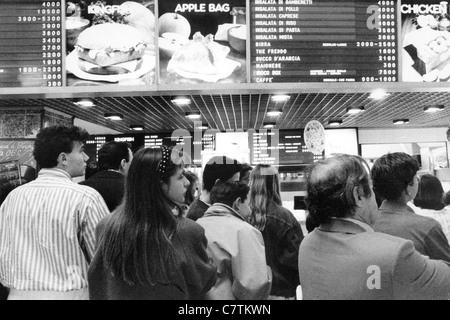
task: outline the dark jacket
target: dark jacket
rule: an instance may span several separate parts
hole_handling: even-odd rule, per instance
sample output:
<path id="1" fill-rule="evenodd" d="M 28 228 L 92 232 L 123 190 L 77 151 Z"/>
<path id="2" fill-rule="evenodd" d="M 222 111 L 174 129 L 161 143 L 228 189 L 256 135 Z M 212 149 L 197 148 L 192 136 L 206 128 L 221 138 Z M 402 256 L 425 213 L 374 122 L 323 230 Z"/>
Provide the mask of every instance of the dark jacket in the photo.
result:
<path id="1" fill-rule="evenodd" d="M 192 220 L 196 221 L 200 218 L 204 216 L 205 212 L 209 209 L 210 206 L 198 198 L 197 197 L 194 201 L 190 206 L 186 217 Z"/>
<path id="2" fill-rule="evenodd" d="M 213 287 L 217 279 L 216 268 L 206 250 L 207 242 L 204 229 L 195 222 L 185 218 L 179 218 L 177 229 L 177 233 L 172 243 L 177 253 L 178 262 L 179 266 L 172 271 L 171 283 L 167 285 L 158 284 L 153 287 L 151 284 L 131 286 L 122 280 L 111 275 L 111 273 L 105 270 L 101 253 L 97 250 L 89 269 L 88 276 L 90 300 L 179 300 L 196 299 L 201 297 Z M 99 239 L 104 230 L 108 220 L 112 216 L 108 216 L 99 223 L 96 232 L 97 239 Z"/>
<path id="3" fill-rule="evenodd" d="M 450 263 L 450 246 L 440 224 L 434 219 L 417 215 L 408 205 L 401 209 L 391 205 L 389 201 L 384 201 L 379 210 L 380 214 L 373 227 L 375 231 L 388 234 L 412 241 L 416 250 L 432 259 L 445 261 Z"/>
<path id="4" fill-rule="evenodd" d="M 85 185 L 93 188 L 99 192 L 105 201 L 111 213 L 119 204 L 120 204 L 123 198 L 124 192 L 124 177 L 121 173 L 113 171 L 105 170 L 97 173 L 88 179 L 80 183 L 81 185 Z"/>
<path id="5" fill-rule="evenodd" d="M 267 208 L 267 220 L 265 228 L 262 232 L 265 245 L 267 264 L 272 268 L 273 280 L 271 294 L 272 296 L 291 297 L 296 297 L 296 289 L 299 284 L 298 258 L 299 248 L 304 236 L 300 224 L 294 216 L 288 209 L 271 202 Z"/>

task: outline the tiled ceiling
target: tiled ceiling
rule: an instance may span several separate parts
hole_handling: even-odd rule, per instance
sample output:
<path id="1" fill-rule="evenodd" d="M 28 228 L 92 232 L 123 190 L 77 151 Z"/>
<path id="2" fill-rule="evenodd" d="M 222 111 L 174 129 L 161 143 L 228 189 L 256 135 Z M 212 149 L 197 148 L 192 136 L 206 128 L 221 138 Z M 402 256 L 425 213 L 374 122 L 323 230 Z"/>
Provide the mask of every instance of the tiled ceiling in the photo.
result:
<path id="1" fill-rule="evenodd" d="M 450 125 L 450 90 L 441 90 L 437 92 L 394 92 L 381 101 L 372 100 L 369 96 L 369 92 L 347 93 L 302 93 L 290 94 L 290 98 L 287 102 L 279 103 L 272 102 L 270 94 L 261 93 L 241 94 L 210 94 L 189 95 L 192 101 L 190 105 L 183 107 L 176 106 L 171 101 L 171 96 L 139 96 L 97 97 L 93 99 L 97 106 L 89 109 L 83 109 L 74 105 L 72 99 L 66 98 L 45 99 L 41 97 L 22 99 L 0 97 L 0 108 L 47 107 L 73 116 L 80 119 L 124 133 L 130 133 L 130 125 L 141 124 L 145 126 L 145 133 L 168 132 L 178 129 L 193 131 L 194 123 L 185 117 L 185 112 L 200 111 L 204 121 L 211 129 L 228 130 L 236 130 L 261 129 L 263 122 L 276 122 L 278 129 L 302 129 L 310 120 L 319 120 L 327 129 L 329 120 L 342 119 L 344 128 L 394 128 L 393 119 L 404 118 L 411 120 L 407 126 L 413 128 L 436 127 L 446 127 Z M 424 107 L 437 104 L 446 106 L 444 111 L 433 114 L 424 113 Z M 116 112 L 124 115 L 124 120 L 116 122 L 104 119 L 105 112 Z M 347 115 L 346 108 L 364 106 L 366 111 L 358 115 Z M 267 111 L 273 109 L 282 109 L 283 113 L 280 117 L 272 118 L 266 115 Z"/>

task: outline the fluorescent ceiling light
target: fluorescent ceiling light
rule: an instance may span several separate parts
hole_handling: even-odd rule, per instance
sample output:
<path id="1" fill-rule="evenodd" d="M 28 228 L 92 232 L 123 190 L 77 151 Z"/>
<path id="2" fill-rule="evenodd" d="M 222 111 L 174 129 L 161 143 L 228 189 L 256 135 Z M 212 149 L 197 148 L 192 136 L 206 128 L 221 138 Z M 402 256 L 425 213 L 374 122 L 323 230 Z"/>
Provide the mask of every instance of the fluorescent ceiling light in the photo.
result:
<path id="1" fill-rule="evenodd" d="M 264 123 L 263 126 L 264 129 L 272 129 L 276 127 L 276 123 L 274 122 L 267 122 L 269 123 Z"/>
<path id="2" fill-rule="evenodd" d="M 199 119 L 201 118 L 201 114 L 198 112 L 188 112 L 184 115 L 189 119 L 194 119 L 192 120 Z"/>
<path id="3" fill-rule="evenodd" d="M 409 123 L 409 119 L 395 119 L 397 120 L 393 120 L 393 124 L 396 125 L 402 125 L 407 124 Z"/>
<path id="4" fill-rule="evenodd" d="M 290 99 L 290 96 L 288 95 L 273 95 L 271 99 L 272 101 L 277 102 L 284 102 Z"/>
<path id="5" fill-rule="evenodd" d="M 130 128 L 131 130 L 136 131 L 144 131 L 145 127 L 144 129 L 144 126 L 140 125 L 131 125 Z"/>
<path id="6" fill-rule="evenodd" d="M 281 111 L 283 110 L 271 110 L 267 112 L 267 115 L 270 117 L 276 117 L 281 116 L 283 112 Z"/>
<path id="7" fill-rule="evenodd" d="M 330 120 L 328 123 L 329 126 L 332 127 L 337 127 L 342 125 L 343 123 L 343 121 L 341 120 Z"/>
<path id="8" fill-rule="evenodd" d="M 353 115 L 361 113 L 365 111 L 365 107 L 364 106 L 361 106 L 357 107 L 353 107 L 347 108 L 347 114 L 349 114 Z"/>
<path id="9" fill-rule="evenodd" d="M 185 96 L 178 96 L 171 99 L 172 103 L 179 105 L 187 105 L 191 103 L 191 99 L 189 97 Z"/>
<path id="10" fill-rule="evenodd" d="M 429 113 L 435 113 L 441 111 L 442 111 L 446 108 L 445 107 L 444 105 L 434 105 L 430 106 L 424 107 L 424 112 Z"/>
<path id="11" fill-rule="evenodd" d="M 371 93 L 370 98 L 376 100 L 381 100 L 389 95 L 390 94 L 381 89 L 377 90 L 376 90 Z"/>
<path id="12" fill-rule="evenodd" d="M 74 100 L 74 104 L 78 106 L 79 107 L 84 108 L 88 108 L 96 106 L 92 99 L 84 98 L 80 98 L 82 99 L 78 99 Z"/>
<path id="13" fill-rule="evenodd" d="M 110 120 L 117 121 L 123 120 L 123 115 L 118 113 L 106 113 L 105 112 L 104 117 Z"/>

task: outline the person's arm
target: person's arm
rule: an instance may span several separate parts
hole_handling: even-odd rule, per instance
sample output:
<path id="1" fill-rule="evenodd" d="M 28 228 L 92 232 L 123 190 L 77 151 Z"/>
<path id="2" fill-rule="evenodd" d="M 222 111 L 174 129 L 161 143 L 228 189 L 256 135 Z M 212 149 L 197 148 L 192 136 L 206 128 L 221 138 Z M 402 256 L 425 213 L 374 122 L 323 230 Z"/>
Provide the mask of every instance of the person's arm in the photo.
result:
<path id="1" fill-rule="evenodd" d="M 184 255 L 186 260 L 183 266 L 183 271 L 188 289 L 190 299 L 203 299 L 202 295 L 206 293 L 215 285 L 217 278 L 217 269 L 207 251 L 207 240 L 204 229 L 198 224 L 185 218 L 181 218 L 179 228 L 185 229 L 184 232 L 179 232 L 179 239 L 184 251 Z"/>
<path id="2" fill-rule="evenodd" d="M 398 248 L 396 256 L 393 274 L 393 290 L 395 299 L 399 299 L 403 300 L 410 299 L 419 300 L 434 299 L 432 300 L 441 299 L 448 300 L 450 291 L 450 267 L 442 261 L 436 260 L 431 260 L 426 258 L 416 251 L 411 241 L 401 242 Z"/>
<path id="3" fill-rule="evenodd" d="M 299 248 L 302 241 L 304 237 L 300 224 L 296 221 L 291 221 L 292 225 L 286 225 L 286 229 L 278 243 L 277 247 L 278 251 L 278 257 L 280 264 L 294 271 L 298 274 L 298 258 Z"/>
<path id="4" fill-rule="evenodd" d="M 239 300 L 263 300 L 267 299 L 270 293 L 272 282 L 272 273 L 266 262 L 264 241 L 260 232 L 256 229 L 246 229 L 239 230 L 238 235 L 238 246 L 237 255 L 231 258 L 233 277 L 232 291 L 234 296 Z"/>
<path id="5" fill-rule="evenodd" d="M 96 193 L 87 203 L 84 209 L 83 215 L 80 218 L 81 226 L 76 226 L 81 228 L 81 234 L 79 240 L 83 242 L 79 244 L 84 246 L 82 248 L 90 262 L 93 258 L 96 246 L 96 228 L 99 222 L 105 217 L 110 214 L 110 212 L 105 202 L 99 193 Z"/>
<path id="6" fill-rule="evenodd" d="M 425 244 L 425 248 L 427 252 L 430 259 L 438 260 L 442 260 L 450 264 L 450 246 L 446 237 L 439 223 L 436 223 L 435 227 L 433 227 L 425 238 L 424 242 Z"/>

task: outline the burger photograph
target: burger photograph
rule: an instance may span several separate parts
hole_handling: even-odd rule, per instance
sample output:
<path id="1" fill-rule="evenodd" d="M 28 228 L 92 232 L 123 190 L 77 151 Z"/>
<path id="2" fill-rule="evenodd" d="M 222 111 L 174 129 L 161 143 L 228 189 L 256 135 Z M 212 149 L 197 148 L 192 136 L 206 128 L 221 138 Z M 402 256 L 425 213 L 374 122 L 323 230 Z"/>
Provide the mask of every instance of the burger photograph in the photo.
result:
<path id="1" fill-rule="evenodd" d="M 213 83 L 247 83 L 247 24 L 246 17 L 247 13 L 246 0 L 212 1 L 195 0 L 184 2 L 177 0 L 158 0 L 158 42 L 160 70 L 160 83 L 165 84 L 190 84 Z"/>
<path id="2" fill-rule="evenodd" d="M 97 1 L 80 0 L 67 3 L 66 18 L 67 52 L 66 67 L 68 72 L 67 77 L 68 86 L 89 86 L 115 84 L 126 85 L 150 85 L 155 83 L 155 68 L 156 64 L 155 43 L 155 28 L 154 1 Z"/>

